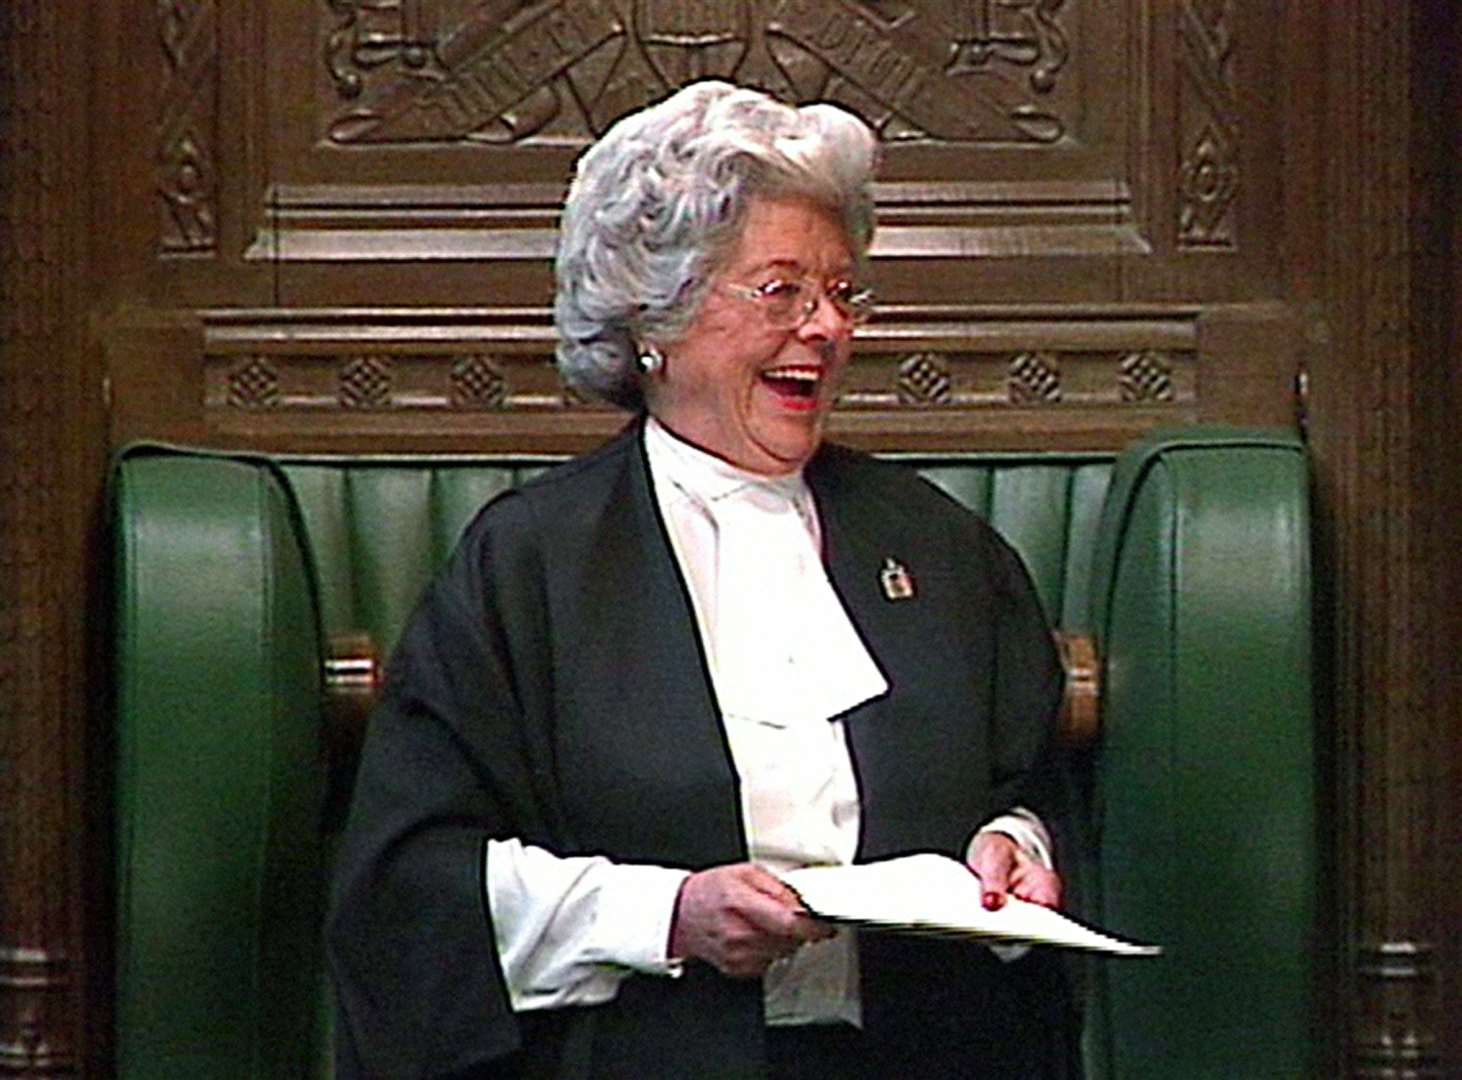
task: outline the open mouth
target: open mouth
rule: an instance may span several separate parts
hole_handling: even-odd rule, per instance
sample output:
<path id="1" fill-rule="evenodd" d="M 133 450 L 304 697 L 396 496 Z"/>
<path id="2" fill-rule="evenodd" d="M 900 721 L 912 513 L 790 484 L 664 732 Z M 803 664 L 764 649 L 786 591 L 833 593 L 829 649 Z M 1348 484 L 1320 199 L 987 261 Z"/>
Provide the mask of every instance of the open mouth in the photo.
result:
<path id="1" fill-rule="evenodd" d="M 760 380 L 780 397 L 793 400 L 810 401 L 816 398 L 823 372 L 820 368 L 813 366 L 805 367 L 785 367 L 766 370 L 760 373 Z"/>

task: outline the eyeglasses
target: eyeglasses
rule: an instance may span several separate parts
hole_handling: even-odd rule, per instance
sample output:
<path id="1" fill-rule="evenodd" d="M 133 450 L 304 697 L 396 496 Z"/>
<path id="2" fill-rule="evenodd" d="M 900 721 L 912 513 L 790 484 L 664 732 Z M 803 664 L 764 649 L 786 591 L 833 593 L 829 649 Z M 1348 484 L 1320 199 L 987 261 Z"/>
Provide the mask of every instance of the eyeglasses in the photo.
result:
<path id="1" fill-rule="evenodd" d="M 723 283 L 720 287 L 731 294 L 756 303 L 771 329 L 789 331 L 799 329 L 812 317 L 822 299 L 826 299 L 843 318 L 855 324 L 862 323 L 871 315 L 875 300 L 873 291 L 847 279 L 839 279 L 825 285 L 812 275 L 773 277 L 758 285 Z"/>

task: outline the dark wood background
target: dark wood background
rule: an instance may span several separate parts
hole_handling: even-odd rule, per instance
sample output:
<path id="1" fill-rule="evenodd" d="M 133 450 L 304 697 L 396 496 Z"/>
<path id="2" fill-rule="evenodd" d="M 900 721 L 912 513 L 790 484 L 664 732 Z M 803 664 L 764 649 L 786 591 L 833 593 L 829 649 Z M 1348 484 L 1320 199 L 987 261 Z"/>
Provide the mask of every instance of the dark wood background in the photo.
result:
<path id="1" fill-rule="evenodd" d="M 1325 963 L 1315 1027 L 1327 1077 L 1438 1077 L 1462 1074 L 1462 945 L 1462 715 L 1455 642 L 1462 640 L 1458 318 L 1459 19 L 1453 3 L 1382 0 L 693 0 L 257 0 L 9 0 L 0 9 L 0 847 L 0 1075 L 107 1075 L 110 963 L 104 478 L 109 451 L 134 438 L 330 452 L 581 448 L 605 436 L 622 418 L 564 393 L 551 368 L 550 267 L 556 212 L 575 153 L 613 118 L 698 75 L 729 76 L 799 98 L 838 99 L 876 125 L 885 146 L 873 277 L 885 304 L 863 335 L 833 424 L 838 437 L 870 447 L 1111 448 L 1156 424 L 1230 423 L 1299 426 L 1311 443 L 1315 479 L 1327 908 L 1314 947 Z"/>

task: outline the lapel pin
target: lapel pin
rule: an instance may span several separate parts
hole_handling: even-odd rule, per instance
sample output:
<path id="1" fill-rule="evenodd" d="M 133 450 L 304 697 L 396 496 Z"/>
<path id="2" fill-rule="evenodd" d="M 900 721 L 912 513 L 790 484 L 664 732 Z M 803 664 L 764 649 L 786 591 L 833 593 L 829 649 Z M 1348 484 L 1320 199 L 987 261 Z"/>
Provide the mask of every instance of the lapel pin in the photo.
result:
<path id="1" fill-rule="evenodd" d="M 887 600 L 894 601 L 909 599 L 915 596 L 914 579 L 905 566 L 891 557 L 886 557 L 879 575 L 882 590 Z"/>

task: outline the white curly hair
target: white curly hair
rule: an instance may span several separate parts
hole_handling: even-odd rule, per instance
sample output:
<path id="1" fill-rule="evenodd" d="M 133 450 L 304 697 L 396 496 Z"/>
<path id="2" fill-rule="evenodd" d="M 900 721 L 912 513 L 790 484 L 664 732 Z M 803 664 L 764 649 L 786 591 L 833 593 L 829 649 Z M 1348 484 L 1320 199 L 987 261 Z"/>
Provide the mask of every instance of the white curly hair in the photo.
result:
<path id="1" fill-rule="evenodd" d="M 673 342 L 693 321 L 712 275 L 733 248 L 751 201 L 760 198 L 808 195 L 840 215 L 854 258 L 863 263 L 874 229 L 871 184 L 877 156 L 875 136 L 861 120 L 838 106 L 823 103 L 792 107 L 758 91 L 718 81 L 701 81 L 618 121 L 580 157 L 564 208 L 555 265 L 557 364 L 565 383 L 582 392 L 634 410 L 644 408 L 635 359 L 640 343 Z"/>

